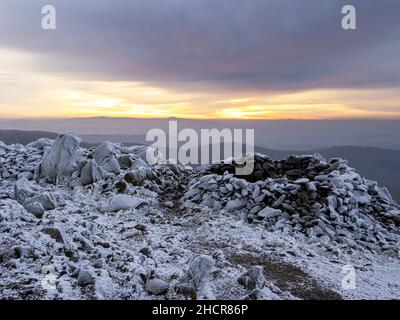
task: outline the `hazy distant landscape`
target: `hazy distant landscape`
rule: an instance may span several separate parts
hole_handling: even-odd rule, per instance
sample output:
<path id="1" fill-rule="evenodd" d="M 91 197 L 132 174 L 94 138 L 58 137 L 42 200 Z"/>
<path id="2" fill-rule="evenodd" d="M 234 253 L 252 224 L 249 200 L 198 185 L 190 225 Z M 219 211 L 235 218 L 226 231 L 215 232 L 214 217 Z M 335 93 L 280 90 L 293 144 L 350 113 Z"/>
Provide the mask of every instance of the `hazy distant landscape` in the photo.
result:
<path id="1" fill-rule="evenodd" d="M 19 129 L 33 131 L 62 132 L 73 132 L 85 138 L 88 142 L 98 142 L 109 140 L 117 142 L 124 141 L 130 141 L 144 144 L 144 137 L 147 131 L 154 128 L 159 128 L 168 133 L 168 124 L 170 120 L 178 120 L 178 129 L 191 128 L 198 132 L 202 129 L 222 128 L 237 129 L 255 129 L 255 144 L 260 147 L 281 150 L 307 150 L 346 145 L 376 147 L 400 150 L 400 120 L 258 120 L 237 120 L 215 119 L 200 120 L 167 118 L 162 119 L 156 118 L 143 119 L 131 118 L 94 117 L 92 118 L 42 119 L 0 119 L 0 129 L 7 130 Z"/>

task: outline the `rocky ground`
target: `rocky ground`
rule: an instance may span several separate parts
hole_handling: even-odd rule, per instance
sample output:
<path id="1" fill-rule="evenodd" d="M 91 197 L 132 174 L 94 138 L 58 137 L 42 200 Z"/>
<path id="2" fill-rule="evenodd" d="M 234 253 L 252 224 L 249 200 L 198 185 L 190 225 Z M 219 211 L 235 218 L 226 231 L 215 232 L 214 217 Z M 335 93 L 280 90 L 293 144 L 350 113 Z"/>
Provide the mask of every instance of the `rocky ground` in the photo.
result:
<path id="1" fill-rule="evenodd" d="M 0 144 L 0 298 L 5 299 L 350 299 L 400 299 L 400 293 L 400 207 L 393 201 L 385 188 L 380 188 L 377 183 L 361 177 L 341 159 L 326 160 L 318 155 L 295 157 L 274 161 L 259 153 L 247 161 L 254 161 L 256 171 L 250 176 L 235 176 L 236 164 L 232 161 L 197 169 L 174 165 L 147 165 L 145 146 L 131 147 L 108 143 L 88 149 L 79 147 L 79 139 L 72 135 L 61 135 L 55 140 L 41 139 L 26 146 Z M 355 289 L 343 286 L 344 266 L 355 267 Z"/>

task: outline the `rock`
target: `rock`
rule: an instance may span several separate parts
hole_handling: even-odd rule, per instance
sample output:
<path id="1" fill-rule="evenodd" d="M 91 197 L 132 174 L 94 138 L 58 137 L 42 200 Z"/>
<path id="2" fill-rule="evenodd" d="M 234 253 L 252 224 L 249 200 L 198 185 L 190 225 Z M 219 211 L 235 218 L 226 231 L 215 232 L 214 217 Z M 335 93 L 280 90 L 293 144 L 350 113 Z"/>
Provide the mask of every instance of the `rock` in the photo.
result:
<path id="1" fill-rule="evenodd" d="M 261 205 L 258 205 L 254 206 L 254 207 L 250 209 L 249 214 L 252 215 L 257 213 L 263 209 Z"/>
<path id="2" fill-rule="evenodd" d="M 36 218 L 41 219 L 43 216 L 45 212 L 45 211 L 42 205 L 38 202 L 30 202 L 23 206 L 29 212 L 33 214 Z"/>
<path id="3" fill-rule="evenodd" d="M 63 243 L 63 238 L 59 229 L 58 228 L 50 227 L 46 227 L 41 230 L 41 232 L 48 235 L 52 238 L 58 242 Z"/>
<path id="4" fill-rule="evenodd" d="M 97 164 L 106 171 L 111 173 L 118 174 L 120 173 L 120 165 L 116 157 L 115 156 L 116 152 L 115 148 L 113 144 L 109 142 L 105 142 L 98 146 L 94 152 L 94 158 Z"/>
<path id="5" fill-rule="evenodd" d="M 45 177 L 51 182 L 57 182 L 61 177 L 70 178 L 76 166 L 78 155 L 78 151 L 80 139 L 72 134 L 63 134 L 58 136 L 56 140 L 52 144 L 50 148 L 46 150 L 44 154 L 43 159 L 40 165 L 40 174 Z"/>
<path id="6" fill-rule="evenodd" d="M 120 166 L 121 169 L 130 169 L 132 166 L 133 165 L 133 161 L 131 157 L 127 155 L 123 155 L 118 158 L 118 162 Z"/>
<path id="7" fill-rule="evenodd" d="M 143 169 L 148 169 L 149 167 L 149 166 L 146 161 L 141 158 L 139 158 L 135 160 L 134 161 L 131 167 L 129 167 L 133 170 L 137 170 L 142 168 Z"/>
<path id="8" fill-rule="evenodd" d="M 287 195 L 283 195 L 279 197 L 271 206 L 273 208 L 278 208 L 282 203 L 285 200 L 286 196 Z"/>
<path id="9" fill-rule="evenodd" d="M 229 213 L 230 212 L 236 211 L 242 209 L 246 206 L 246 204 L 245 200 L 241 199 L 235 199 L 230 201 L 226 204 L 225 211 L 226 209 Z"/>
<path id="10" fill-rule="evenodd" d="M 169 287 L 168 283 L 160 279 L 152 279 L 146 282 L 146 290 L 150 293 L 154 294 L 155 295 L 159 295 L 163 294 L 167 292 Z"/>
<path id="11" fill-rule="evenodd" d="M 244 274 L 238 279 L 239 284 L 243 285 L 245 287 L 250 290 L 252 290 L 257 289 L 255 288 L 262 289 L 265 285 L 266 282 L 265 278 L 263 274 L 263 268 L 260 266 L 253 266 Z"/>
<path id="12" fill-rule="evenodd" d="M 141 185 L 142 183 L 150 178 L 149 170 L 143 167 L 141 167 L 133 171 L 126 173 L 124 177 L 125 181 L 133 185 Z"/>
<path id="13" fill-rule="evenodd" d="M 201 190 L 197 188 L 193 188 L 191 189 L 185 193 L 185 198 L 189 198 L 188 199 L 192 198 L 198 194 L 201 193 Z"/>
<path id="14" fill-rule="evenodd" d="M 188 273 L 191 279 L 196 290 L 198 296 L 203 293 L 207 284 L 212 270 L 214 266 L 214 260 L 211 256 L 205 255 L 200 255 L 193 259 L 191 263 L 189 268 Z"/>
<path id="15" fill-rule="evenodd" d="M 308 178 L 302 178 L 295 180 L 294 183 L 297 184 L 306 184 L 310 181 L 309 180 Z"/>
<path id="16" fill-rule="evenodd" d="M 353 195 L 359 204 L 365 205 L 370 203 L 372 201 L 372 197 L 366 192 L 357 190 L 352 191 Z"/>
<path id="17" fill-rule="evenodd" d="M 262 218 L 273 218 L 281 215 L 282 213 L 282 211 L 278 209 L 276 209 L 269 207 L 265 207 L 265 208 L 258 212 L 258 216 Z"/>
<path id="18" fill-rule="evenodd" d="M 174 205 L 173 201 L 165 201 L 164 204 L 164 206 L 171 209 L 174 208 L 175 205 Z"/>
<path id="19" fill-rule="evenodd" d="M 144 247 L 142 248 L 138 251 L 144 255 L 144 256 L 149 257 L 151 253 L 151 251 L 148 247 Z"/>
<path id="20" fill-rule="evenodd" d="M 97 269 L 99 269 L 103 268 L 103 267 L 105 263 L 105 262 L 104 258 L 98 258 L 98 260 L 97 258 L 93 264 L 93 267 Z"/>
<path id="21" fill-rule="evenodd" d="M 314 177 L 314 180 L 317 181 L 321 182 L 328 181 L 329 181 L 329 177 L 326 175 L 318 175 Z"/>
<path id="22" fill-rule="evenodd" d="M 387 189 L 388 188 L 379 188 L 378 186 L 377 191 L 377 193 L 379 197 L 385 201 L 389 202 L 389 203 L 393 201 L 392 197 Z"/>
<path id="23" fill-rule="evenodd" d="M 102 177 L 102 173 L 96 162 L 93 160 L 89 160 L 83 167 L 81 170 L 80 177 L 82 185 L 88 185 L 93 183 L 101 179 Z"/>
<path id="24" fill-rule="evenodd" d="M 55 208 L 55 204 L 49 195 L 50 194 L 44 193 L 42 194 L 41 194 L 34 196 L 31 198 L 25 200 L 25 204 L 27 204 L 31 202 L 35 202 L 40 203 L 45 211 L 52 210 L 56 209 Z"/>
<path id="25" fill-rule="evenodd" d="M 9 261 L 10 260 L 17 258 L 17 252 L 15 252 L 15 250 L 11 248 L 1 248 L 0 251 L 0 263 L 4 263 Z M 0 142 L 1 143 L 1 140 Z M 1 148 L 1 145 L 0 146 Z"/>
<path id="26" fill-rule="evenodd" d="M 103 209 L 105 211 L 115 212 L 119 211 L 124 210 L 134 209 L 146 202 L 144 200 L 137 197 L 135 197 L 123 194 L 119 194 L 112 197 L 109 202 Z"/>
<path id="27" fill-rule="evenodd" d="M 174 287 L 174 289 L 176 293 L 184 295 L 191 298 L 192 300 L 196 299 L 196 291 L 194 287 L 192 285 L 184 283 L 177 283 Z"/>
<path id="28" fill-rule="evenodd" d="M 35 187 L 32 183 L 25 178 L 22 178 L 15 183 L 14 188 L 14 196 L 15 200 L 22 204 L 26 201 L 26 199 L 30 198 L 36 195 L 40 190 L 41 189 L 35 188 Z"/>
<path id="29" fill-rule="evenodd" d="M 83 270 L 80 270 L 78 277 L 77 284 L 82 287 L 85 287 L 91 285 L 95 285 L 95 277 L 93 273 L 88 270 Z"/>
<path id="30" fill-rule="evenodd" d="M 13 248 L 15 254 L 15 258 L 19 259 L 22 258 L 28 258 L 33 256 L 34 255 L 34 251 L 32 248 L 23 246 L 17 246 Z"/>
<path id="31" fill-rule="evenodd" d="M 211 196 L 206 195 L 203 199 L 201 203 L 206 206 L 210 208 L 214 208 L 215 203 L 215 199 Z"/>
<path id="32" fill-rule="evenodd" d="M 27 145 L 26 147 L 30 148 L 34 148 L 42 150 L 48 147 L 50 147 L 53 142 L 53 140 L 46 138 L 41 138 L 37 140 L 28 144 Z"/>
<path id="33" fill-rule="evenodd" d="M 390 210 L 389 213 L 392 219 L 395 223 L 400 224 L 400 211 L 395 209 L 396 210 Z"/>
<path id="34" fill-rule="evenodd" d="M 309 192 L 316 192 L 317 190 L 316 185 L 315 187 L 315 183 L 311 182 L 309 183 L 307 183 L 306 186 L 306 190 Z"/>
<path id="35" fill-rule="evenodd" d="M 116 188 L 119 193 L 123 193 L 127 190 L 128 186 L 126 182 L 123 180 L 119 181 L 115 184 L 115 186 Z"/>

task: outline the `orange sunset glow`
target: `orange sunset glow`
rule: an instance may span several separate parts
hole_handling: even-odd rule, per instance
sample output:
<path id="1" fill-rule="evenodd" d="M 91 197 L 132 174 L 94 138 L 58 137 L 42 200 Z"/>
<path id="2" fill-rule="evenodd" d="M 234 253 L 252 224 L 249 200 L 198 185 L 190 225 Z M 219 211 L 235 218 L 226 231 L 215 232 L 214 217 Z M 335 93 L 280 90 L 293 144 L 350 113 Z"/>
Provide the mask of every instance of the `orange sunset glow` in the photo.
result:
<path id="1" fill-rule="evenodd" d="M 347 89 L 312 89 L 287 93 L 273 92 L 269 93 L 253 90 L 237 93 L 220 91 L 210 92 L 195 91 L 191 92 L 159 87 L 139 81 L 100 81 L 75 79 L 67 76 L 43 72 L 35 65 L 35 56 L 12 50 L 0 49 L 1 59 L 0 64 L 1 69 L 0 106 L 0 116 L 6 118 L 55 117 L 89 117 L 98 116 L 119 117 L 158 118 L 171 117 L 201 119 L 213 118 L 222 119 L 312 119 L 347 118 L 400 118 L 400 111 L 396 109 L 400 100 L 398 89 L 353 90 Z"/>

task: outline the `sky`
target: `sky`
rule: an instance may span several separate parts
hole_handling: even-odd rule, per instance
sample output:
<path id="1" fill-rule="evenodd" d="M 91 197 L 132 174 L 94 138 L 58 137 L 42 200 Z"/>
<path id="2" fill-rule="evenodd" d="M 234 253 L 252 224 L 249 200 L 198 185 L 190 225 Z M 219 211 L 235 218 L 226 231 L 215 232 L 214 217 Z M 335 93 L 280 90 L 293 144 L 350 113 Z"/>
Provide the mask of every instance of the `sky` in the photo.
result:
<path id="1" fill-rule="evenodd" d="M 201 119 L 217 118 L 228 119 L 400 119 L 400 0 L 250 0 L 84 0 L 0 0 L 0 118 L 60 118 L 105 116 L 112 117 L 166 118 L 171 117 Z M 341 8 L 346 4 L 353 4 L 357 11 L 357 30 L 342 30 L 341 25 Z M 44 31 L 41 27 L 42 7 L 47 4 L 55 5 L 57 15 L 57 29 Z"/>

